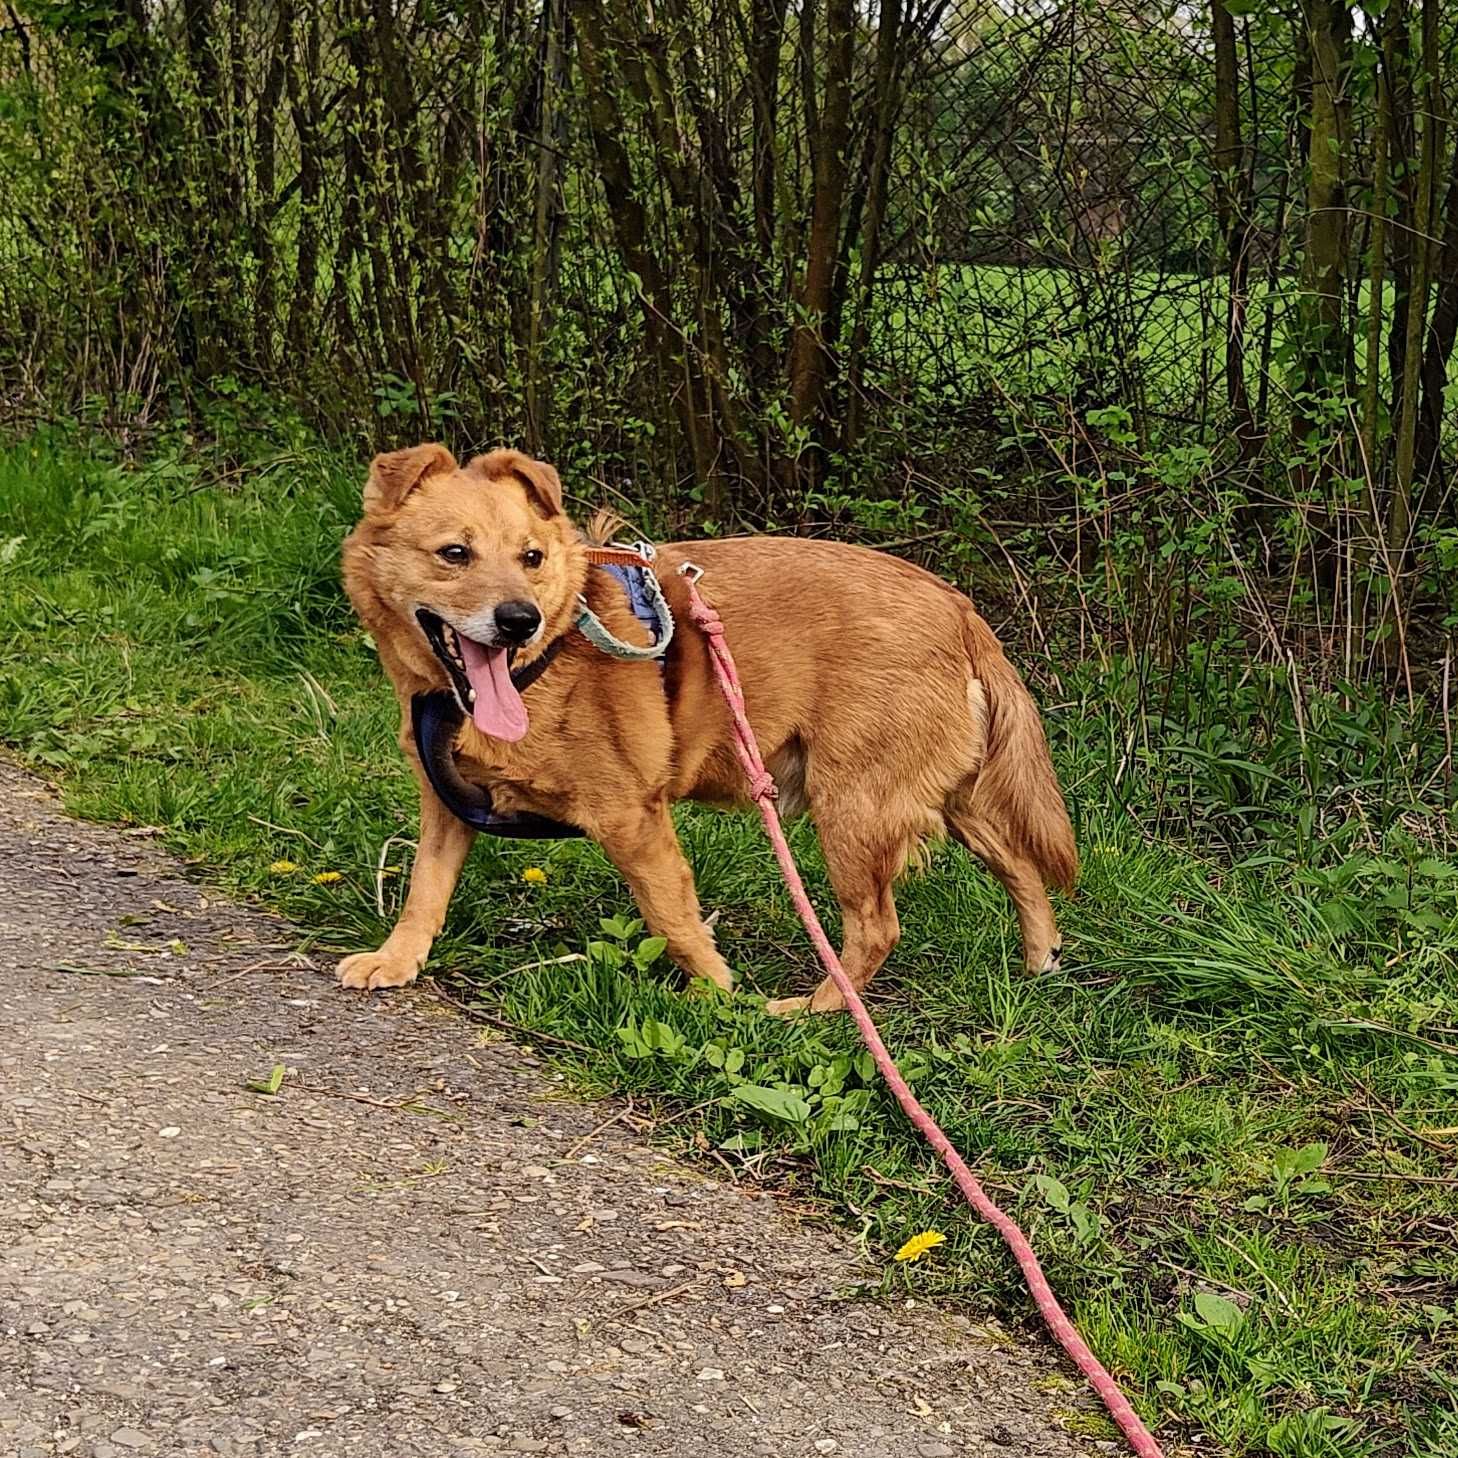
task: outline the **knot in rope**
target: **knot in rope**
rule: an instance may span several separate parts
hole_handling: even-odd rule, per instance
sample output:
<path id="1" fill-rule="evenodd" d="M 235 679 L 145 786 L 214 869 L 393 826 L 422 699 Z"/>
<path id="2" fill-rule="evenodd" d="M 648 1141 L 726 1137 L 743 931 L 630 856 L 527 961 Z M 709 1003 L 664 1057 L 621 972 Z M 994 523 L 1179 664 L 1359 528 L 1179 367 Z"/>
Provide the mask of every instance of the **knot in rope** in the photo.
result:
<path id="1" fill-rule="evenodd" d="M 716 610 L 701 600 L 691 605 L 690 615 L 694 623 L 707 635 L 714 637 L 722 637 L 724 633 L 724 625 Z"/>
<path id="2" fill-rule="evenodd" d="M 750 798 L 757 802 L 777 798 L 777 787 L 772 776 L 767 770 L 762 769 L 755 773 L 750 775 Z"/>

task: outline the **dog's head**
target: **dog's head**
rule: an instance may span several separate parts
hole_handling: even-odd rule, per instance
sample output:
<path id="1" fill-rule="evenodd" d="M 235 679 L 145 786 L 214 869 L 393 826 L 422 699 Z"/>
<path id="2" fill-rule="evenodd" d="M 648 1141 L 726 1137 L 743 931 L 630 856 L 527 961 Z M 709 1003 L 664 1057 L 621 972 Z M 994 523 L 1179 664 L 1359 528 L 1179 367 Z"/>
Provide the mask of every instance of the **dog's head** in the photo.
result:
<path id="1" fill-rule="evenodd" d="M 375 457 L 364 490 L 364 517 L 344 545 L 344 577 L 349 596 L 379 644 L 387 669 L 450 687 L 483 735 L 517 741 L 527 732 L 527 713 L 509 675 L 514 657 L 530 658 L 571 627 L 587 570 L 581 539 L 563 512 L 561 483 L 553 467 L 512 450 L 495 450 L 460 466 L 445 446 L 428 444 Z"/>

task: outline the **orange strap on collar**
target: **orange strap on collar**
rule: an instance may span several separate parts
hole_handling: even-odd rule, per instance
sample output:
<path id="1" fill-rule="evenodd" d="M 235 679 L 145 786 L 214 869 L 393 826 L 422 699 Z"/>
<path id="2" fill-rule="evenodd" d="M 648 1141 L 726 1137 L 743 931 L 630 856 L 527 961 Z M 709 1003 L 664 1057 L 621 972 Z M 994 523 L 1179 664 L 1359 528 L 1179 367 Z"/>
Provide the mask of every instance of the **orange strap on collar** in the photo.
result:
<path id="1" fill-rule="evenodd" d="M 637 549 L 613 546 L 590 546 L 586 548 L 586 557 L 590 564 L 604 566 L 644 567 L 651 568 L 653 564 L 652 558 Z"/>

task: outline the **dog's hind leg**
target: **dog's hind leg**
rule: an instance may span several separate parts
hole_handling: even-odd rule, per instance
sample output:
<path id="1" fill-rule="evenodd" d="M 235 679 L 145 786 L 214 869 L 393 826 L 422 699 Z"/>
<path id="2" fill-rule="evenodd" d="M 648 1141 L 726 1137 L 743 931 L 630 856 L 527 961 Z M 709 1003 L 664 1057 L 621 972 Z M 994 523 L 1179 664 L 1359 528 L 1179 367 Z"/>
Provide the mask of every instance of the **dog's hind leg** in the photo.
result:
<path id="1" fill-rule="evenodd" d="M 679 843 L 666 800 L 660 799 L 638 810 L 586 827 L 624 876 L 651 933 L 665 938 L 670 957 L 689 974 L 706 979 L 726 991 L 733 988 L 733 974 L 714 944 L 713 935 L 702 919 L 692 871 Z"/>
<path id="2" fill-rule="evenodd" d="M 427 959 L 434 940 L 442 928 L 450 900 L 476 833 L 448 810 L 422 778 L 420 835 L 404 910 L 389 937 L 377 951 L 350 955 L 337 964 L 340 983 L 347 988 L 371 989 L 404 985 L 414 980 Z"/>
<path id="3" fill-rule="evenodd" d="M 962 846 L 982 861 L 990 873 L 1001 882 L 1015 905 L 1020 925 L 1025 965 L 1030 972 L 1055 971 L 1060 963 L 1061 939 L 1041 873 L 1031 858 L 1012 849 L 988 822 L 964 807 L 948 806 L 947 819 L 949 829 Z"/>
<path id="4" fill-rule="evenodd" d="M 834 891 L 843 911 L 842 967 L 857 990 L 864 989 L 900 940 L 900 927 L 892 887 L 915 836 L 890 833 L 879 823 L 875 806 L 826 805 L 820 797 L 813 800 L 822 850 Z M 828 975 L 812 995 L 775 999 L 765 1005 L 771 1015 L 790 1015 L 804 1011 L 819 1013 L 844 1009 L 844 998 Z"/>

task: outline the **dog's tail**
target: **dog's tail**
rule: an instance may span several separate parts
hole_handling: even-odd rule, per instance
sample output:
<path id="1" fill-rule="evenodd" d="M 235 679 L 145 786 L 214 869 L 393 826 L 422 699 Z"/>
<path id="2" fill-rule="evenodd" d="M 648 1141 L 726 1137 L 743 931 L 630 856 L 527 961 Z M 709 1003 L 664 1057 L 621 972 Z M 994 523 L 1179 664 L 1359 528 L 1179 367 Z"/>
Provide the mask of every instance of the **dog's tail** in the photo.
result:
<path id="1" fill-rule="evenodd" d="M 608 508 L 599 508 L 594 514 L 584 531 L 582 536 L 590 546 L 604 546 L 623 534 L 627 529 L 627 523 L 623 517 Z"/>
<path id="2" fill-rule="evenodd" d="M 1078 874 L 1078 855 L 1066 805 L 1050 758 L 1038 708 L 986 621 L 969 609 L 963 630 L 974 677 L 981 683 L 986 702 L 984 757 L 967 801 L 968 818 L 987 822 L 1012 849 L 1019 850 L 1033 862 L 1047 884 L 1071 891 Z"/>

